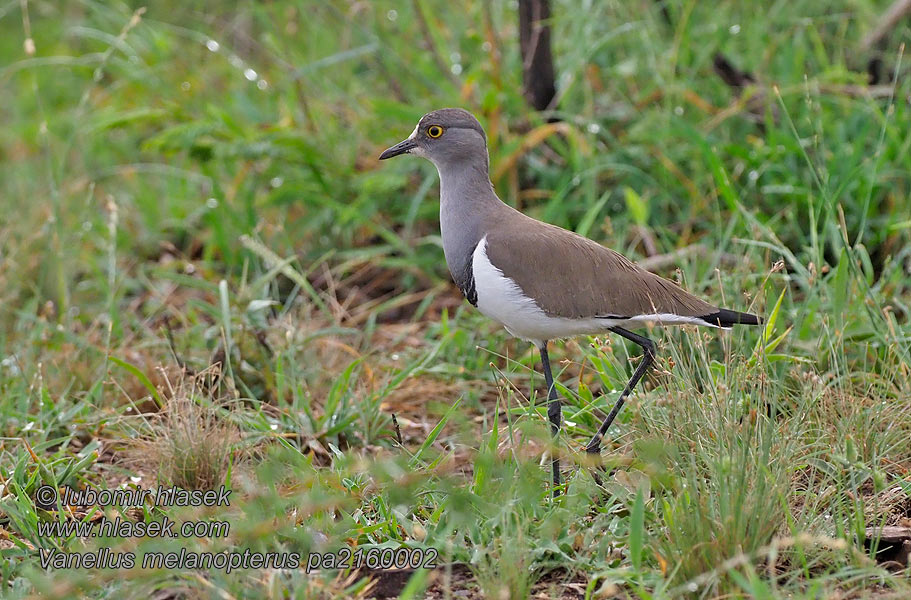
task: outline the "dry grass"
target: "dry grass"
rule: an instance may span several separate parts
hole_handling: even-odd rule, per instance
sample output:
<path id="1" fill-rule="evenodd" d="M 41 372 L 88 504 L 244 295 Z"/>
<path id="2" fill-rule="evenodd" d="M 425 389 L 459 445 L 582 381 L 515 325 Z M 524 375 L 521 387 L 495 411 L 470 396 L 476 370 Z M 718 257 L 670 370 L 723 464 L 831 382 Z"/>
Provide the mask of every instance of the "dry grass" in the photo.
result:
<path id="1" fill-rule="evenodd" d="M 146 424 L 144 435 L 127 441 L 126 461 L 138 471 L 154 473 L 160 484 L 178 486 L 185 489 L 204 490 L 216 489 L 225 482 L 229 472 L 235 465 L 240 454 L 236 447 L 241 440 L 240 430 L 230 419 L 230 410 L 226 402 L 212 395 L 212 382 L 221 376 L 218 367 L 214 366 L 204 372 L 193 376 L 181 376 L 173 386 L 168 380 L 169 392 L 163 409 L 158 413 L 144 416 Z"/>

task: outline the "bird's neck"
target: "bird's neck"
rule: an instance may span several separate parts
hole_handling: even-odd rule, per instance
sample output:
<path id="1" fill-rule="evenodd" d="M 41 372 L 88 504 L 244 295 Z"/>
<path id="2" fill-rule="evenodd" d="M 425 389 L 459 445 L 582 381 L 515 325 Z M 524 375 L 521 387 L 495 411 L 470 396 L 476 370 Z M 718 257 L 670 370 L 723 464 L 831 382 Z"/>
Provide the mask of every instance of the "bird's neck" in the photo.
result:
<path id="1" fill-rule="evenodd" d="M 487 155 L 471 160 L 437 166 L 440 177 L 440 215 L 441 233 L 446 261 L 451 274 L 457 285 L 465 291 L 470 275 L 472 256 L 477 244 L 485 235 L 492 216 L 507 206 L 497 197 L 489 178 Z"/>
<path id="2" fill-rule="evenodd" d="M 494 206 L 501 203 L 494 190 L 489 178 L 486 155 L 483 160 L 467 160 L 463 162 L 436 166 L 440 176 L 441 207 L 456 214 L 460 212 L 474 212 L 479 208 Z"/>

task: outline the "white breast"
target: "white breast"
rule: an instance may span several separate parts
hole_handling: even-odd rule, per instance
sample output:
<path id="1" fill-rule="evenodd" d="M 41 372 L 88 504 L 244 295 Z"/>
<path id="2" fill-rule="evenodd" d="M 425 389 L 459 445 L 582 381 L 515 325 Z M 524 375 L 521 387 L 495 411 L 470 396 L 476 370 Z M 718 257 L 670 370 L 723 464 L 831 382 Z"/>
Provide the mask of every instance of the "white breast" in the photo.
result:
<path id="1" fill-rule="evenodd" d="M 647 322 L 662 324 L 687 324 L 710 325 L 700 319 L 664 313 L 639 315 L 628 318 L 594 317 L 577 319 L 549 316 L 530 297 L 526 296 L 518 284 L 490 261 L 486 252 L 487 242 L 486 236 L 480 240 L 473 253 L 472 266 L 477 296 L 477 308 L 486 316 L 499 322 L 513 335 L 540 345 L 543 341 L 582 335 L 595 335 L 615 326 L 635 326 Z M 565 285 L 564 282 L 553 282 L 555 286 Z M 568 294 L 572 294 L 572 289 L 567 289 Z"/>

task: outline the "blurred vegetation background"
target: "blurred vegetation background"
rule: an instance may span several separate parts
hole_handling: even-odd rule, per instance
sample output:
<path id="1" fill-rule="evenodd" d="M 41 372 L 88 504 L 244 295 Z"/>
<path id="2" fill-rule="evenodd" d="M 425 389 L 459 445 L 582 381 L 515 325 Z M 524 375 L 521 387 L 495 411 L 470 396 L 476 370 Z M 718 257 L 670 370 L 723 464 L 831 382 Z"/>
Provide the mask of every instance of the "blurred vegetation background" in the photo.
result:
<path id="1" fill-rule="evenodd" d="M 909 389 L 911 346 L 911 86 L 905 51 L 910 21 L 898 19 L 875 45 L 865 41 L 889 9 L 889 1 L 695 2 L 551 2 L 550 30 L 557 92 L 548 112 L 533 111 L 524 96 L 517 2 L 123 2 L 8 0 L 0 4 L 0 287 L 0 550 L 5 558 L 3 595 L 136 594 L 155 586 L 203 595 L 337 597 L 375 594 L 377 582 L 345 573 L 245 578 L 212 573 L 196 583 L 159 573 L 44 575 L 33 560 L 40 545 L 77 552 L 84 540 L 39 540 L 34 523 L 63 516 L 34 509 L 29 499 L 37 485 L 151 485 L 151 481 L 209 482 L 235 475 L 241 520 L 225 547 L 329 548 L 342 544 L 431 544 L 466 573 L 441 582 L 415 578 L 404 593 L 461 589 L 491 597 L 522 597 L 527 593 L 681 596 L 908 593 L 907 583 L 870 559 L 868 527 L 911 525 Z M 681 330 L 651 333 L 662 341 L 663 367 L 618 424 L 613 452 L 625 467 L 609 501 L 601 501 L 584 469 L 576 469 L 562 505 L 550 505 L 537 459 L 548 446 L 544 416 L 535 407 L 535 354 L 464 304 L 446 271 L 439 239 L 436 171 L 421 160 L 378 164 L 379 151 L 405 137 L 422 114 L 447 105 L 474 111 L 489 133 L 492 181 L 503 199 L 535 217 L 585 234 L 726 305 L 772 316 L 765 330 L 689 339 Z M 568 424 L 562 452 L 576 453 L 632 367 L 622 343 L 594 339 L 567 342 L 561 365 Z M 174 456 L 187 450 L 201 460 L 189 471 L 174 472 Z"/>

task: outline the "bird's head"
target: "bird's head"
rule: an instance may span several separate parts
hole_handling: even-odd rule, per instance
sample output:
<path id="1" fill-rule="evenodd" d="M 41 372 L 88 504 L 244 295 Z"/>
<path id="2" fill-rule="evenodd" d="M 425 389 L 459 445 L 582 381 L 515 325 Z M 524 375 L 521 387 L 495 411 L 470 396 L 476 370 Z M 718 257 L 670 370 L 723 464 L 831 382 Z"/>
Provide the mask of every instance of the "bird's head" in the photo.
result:
<path id="1" fill-rule="evenodd" d="M 476 118 L 468 111 L 458 108 L 444 108 L 425 114 L 420 120 L 412 133 L 408 138 L 384 151 L 378 159 L 383 160 L 403 154 L 412 154 L 426 158 L 432 162 L 439 168 L 468 160 L 483 159 L 486 166 L 487 154 L 486 136 L 482 127 Z"/>

